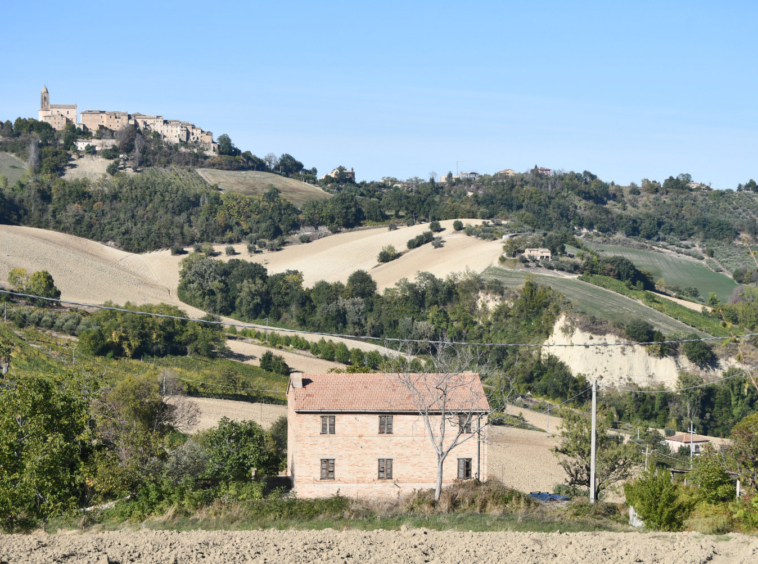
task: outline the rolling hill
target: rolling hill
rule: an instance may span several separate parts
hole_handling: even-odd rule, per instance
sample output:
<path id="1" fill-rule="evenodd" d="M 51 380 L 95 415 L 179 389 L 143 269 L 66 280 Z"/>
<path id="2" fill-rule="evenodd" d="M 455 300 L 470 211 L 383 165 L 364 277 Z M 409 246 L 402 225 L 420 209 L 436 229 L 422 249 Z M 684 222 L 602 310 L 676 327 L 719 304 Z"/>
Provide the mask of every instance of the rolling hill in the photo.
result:
<path id="1" fill-rule="evenodd" d="M 670 253 L 664 253 L 613 245 L 599 244 L 588 244 L 602 256 L 622 256 L 628 259 L 640 269 L 649 271 L 655 280 L 663 278 L 669 286 L 674 284 L 683 288 L 688 286 L 697 288 L 701 296 L 707 298 L 709 292 L 715 293 L 722 302 L 726 302 L 737 285 L 729 276 L 711 271 L 703 262 L 674 255 Z"/>
<path id="2" fill-rule="evenodd" d="M 317 187 L 292 179 L 274 174 L 254 171 L 228 171 L 212 169 L 197 169 L 197 173 L 207 182 L 212 185 L 216 185 L 223 191 L 237 192 L 248 195 L 259 195 L 264 193 L 272 186 L 278 189 L 282 197 L 300 209 L 305 202 L 329 198 L 331 195 Z"/>
<path id="3" fill-rule="evenodd" d="M 572 278 L 564 278 L 521 271 L 511 270 L 499 267 L 490 267 L 484 271 L 484 276 L 502 281 L 506 286 L 513 287 L 523 284 L 526 275 L 533 276 L 538 283 L 546 285 L 561 293 L 574 304 L 580 312 L 613 322 L 626 322 L 635 317 L 643 318 L 647 320 L 664 333 L 682 332 L 693 332 L 691 327 L 636 301 L 606 289 Z"/>

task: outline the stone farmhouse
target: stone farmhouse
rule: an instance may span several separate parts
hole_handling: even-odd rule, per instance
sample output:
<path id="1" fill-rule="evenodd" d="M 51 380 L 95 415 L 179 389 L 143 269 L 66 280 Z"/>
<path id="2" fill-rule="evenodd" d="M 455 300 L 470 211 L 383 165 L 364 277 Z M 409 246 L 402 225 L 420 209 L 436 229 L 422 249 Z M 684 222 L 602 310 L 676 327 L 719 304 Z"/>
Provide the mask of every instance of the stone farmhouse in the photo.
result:
<path id="1" fill-rule="evenodd" d="M 297 496 L 302 498 L 327 497 L 337 494 L 353 497 L 399 497 L 415 490 L 435 488 L 437 476 L 437 457 L 418 403 L 423 394 L 413 393 L 396 374 L 306 374 L 292 376 L 287 390 L 288 410 L 288 449 L 287 471 Z M 443 487 L 459 479 L 487 479 L 487 447 L 484 427 L 490 410 L 479 376 L 473 372 L 448 376 L 461 385 L 449 388 L 446 405 L 446 446 L 461 432 L 460 439 L 465 441 L 452 449 L 444 464 Z M 422 401 L 427 406 L 432 429 L 438 432 L 442 411 L 438 399 L 428 395 Z M 411 376 L 423 385 L 440 375 L 419 374 Z M 434 390 L 434 385 L 413 387 Z"/>
<path id="2" fill-rule="evenodd" d="M 692 434 L 685 432 L 666 437 L 665 442 L 675 454 L 683 446 L 684 446 L 692 450 L 693 455 L 697 456 L 706 445 L 711 443 L 711 438 L 706 436 L 696 434 Z"/>
<path id="3" fill-rule="evenodd" d="M 524 250 L 524 255 L 528 258 L 533 258 L 539 260 L 545 259 L 550 260 L 552 259 L 552 254 L 550 250 L 545 248 L 528 248 Z"/>
<path id="4" fill-rule="evenodd" d="M 62 131 L 69 123 L 88 131 L 96 131 L 101 127 L 116 131 L 127 126 L 136 126 L 145 132 L 158 134 L 162 139 L 174 143 L 197 143 L 212 155 L 218 155 L 218 145 L 213 140 L 212 132 L 203 130 L 188 122 L 165 119 L 161 116 L 146 115 L 138 113 L 132 114 L 120 111 L 85 110 L 81 112 L 81 122 L 77 121 L 77 105 L 50 105 L 49 100 L 49 90 L 44 86 L 41 96 L 41 107 L 38 114 L 38 120 L 50 123 L 55 130 Z"/>

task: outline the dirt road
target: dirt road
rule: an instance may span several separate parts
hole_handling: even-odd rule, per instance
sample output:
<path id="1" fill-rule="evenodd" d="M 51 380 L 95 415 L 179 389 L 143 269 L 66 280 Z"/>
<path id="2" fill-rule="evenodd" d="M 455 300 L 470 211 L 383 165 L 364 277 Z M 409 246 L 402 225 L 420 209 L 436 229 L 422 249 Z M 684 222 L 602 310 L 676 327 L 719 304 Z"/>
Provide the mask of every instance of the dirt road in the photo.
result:
<path id="1" fill-rule="evenodd" d="M 0 564 L 47 564 L 51 562 L 74 562 L 83 564 L 148 563 L 178 564 L 204 562 L 208 564 L 257 563 L 361 562 L 380 563 L 487 563 L 506 562 L 512 564 L 570 563 L 574 564 L 629 563 L 638 562 L 664 564 L 753 564 L 758 558 L 758 538 L 740 535 L 718 538 L 689 533 L 671 534 L 607 533 L 525 533 L 503 532 L 487 533 L 441 532 L 413 529 L 402 531 L 337 531 L 329 529 L 320 531 L 210 531 L 176 532 L 148 530 L 56 535 L 0 536 Z"/>

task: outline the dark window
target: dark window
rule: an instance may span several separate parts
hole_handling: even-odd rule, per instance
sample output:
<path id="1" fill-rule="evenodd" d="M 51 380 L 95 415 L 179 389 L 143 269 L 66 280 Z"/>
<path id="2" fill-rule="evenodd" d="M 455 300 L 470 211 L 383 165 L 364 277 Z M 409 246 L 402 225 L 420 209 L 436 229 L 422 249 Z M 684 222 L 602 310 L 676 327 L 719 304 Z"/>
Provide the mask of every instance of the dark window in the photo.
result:
<path id="1" fill-rule="evenodd" d="M 459 415 L 459 427 L 461 428 L 461 432 L 469 434 L 471 433 L 471 417 L 468 415 Z"/>
<path id="2" fill-rule="evenodd" d="M 386 416 L 379 416 L 379 434 L 393 434 L 393 415 L 388 415 Z"/>
<path id="3" fill-rule="evenodd" d="M 393 459 L 378 459 L 378 477 L 380 480 L 385 479 L 392 479 L 392 473 Z"/>
<path id="4" fill-rule="evenodd" d="M 472 476 L 472 458 L 458 458 L 458 479 L 470 479 Z"/>
<path id="5" fill-rule="evenodd" d="M 335 434 L 335 416 L 321 416 L 321 434 Z"/>
<path id="6" fill-rule="evenodd" d="M 335 459 L 321 459 L 321 480 L 335 480 Z"/>

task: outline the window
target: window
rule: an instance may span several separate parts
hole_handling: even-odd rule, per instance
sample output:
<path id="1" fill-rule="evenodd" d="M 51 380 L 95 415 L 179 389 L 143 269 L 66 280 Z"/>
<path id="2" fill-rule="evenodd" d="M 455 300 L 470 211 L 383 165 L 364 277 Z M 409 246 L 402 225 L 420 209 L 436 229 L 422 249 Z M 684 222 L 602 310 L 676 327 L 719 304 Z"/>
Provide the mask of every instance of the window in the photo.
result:
<path id="1" fill-rule="evenodd" d="M 335 434 L 335 416 L 321 416 L 321 434 Z"/>
<path id="2" fill-rule="evenodd" d="M 378 479 L 383 480 L 388 480 L 392 479 L 392 473 L 393 459 L 378 459 Z"/>
<path id="3" fill-rule="evenodd" d="M 471 432 L 471 416 L 467 415 L 459 415 L 459 426 L 461 429 L 461 433 L 470 434 Z"/>
<path id="4" fill-rule="evenodd" d="M 458 479 L 470 479 L 472 476 L 472 458 L 458 458 Z"/>
<path id="5" fill-rule="evenodd" d="M 321 480 L 335 480 L 335 459 L 321 459 Z"/>
<path id="6" fill-rule="evenodd" d="M 379 434 L 393 434 L 393 415 L 388 415 L 386 416 L 379 416 Z"/>

